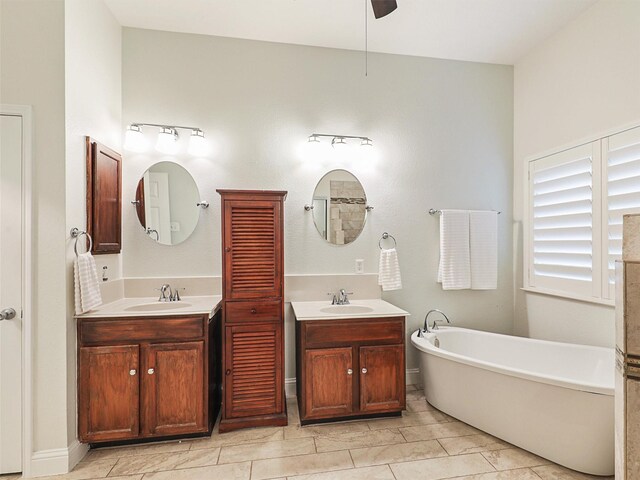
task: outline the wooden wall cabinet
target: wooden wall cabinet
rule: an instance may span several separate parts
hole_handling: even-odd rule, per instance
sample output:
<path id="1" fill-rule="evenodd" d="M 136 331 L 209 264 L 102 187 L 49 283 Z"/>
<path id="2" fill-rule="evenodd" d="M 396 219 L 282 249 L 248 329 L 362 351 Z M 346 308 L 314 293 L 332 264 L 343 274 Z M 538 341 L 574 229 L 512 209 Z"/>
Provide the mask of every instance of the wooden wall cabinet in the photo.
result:
<path id="1" fill-rule="evenodd" d="M 219 431 L 224 432 L 247 427 L 287 424 L 284 379 L 283 230 L 285 192 L 258 191 L 218 190 L 222 198 L 222 216 L 223 364 L 223 405 Z"/>
<path id="2" fill-rule="evenodd" d="M 304 321 L 296 321 L 296 350 L 298 403 L 302 425 L 332 419 L 360 418 L 368 416 L 399 415 L 406 405 L 405 370 L 405 342 L 404 317 L 388 318 Z"/>
<path id="3" fill-rule="evenodd" d="M 92 254 L 112 254 L 121 252 L 122 196 L 122 159 L 121 155 L 87 136 L 86 141 L 87 211 L 87 230 L 93 241 Z"/>
<path id="4" fill-rule="evenodd" d="M 82 442 L 97 443 L 207 433 L 211 431 L 220 403 L 215 386 L 219 359 L 216 363 L 216 330 L 221 318 L 219 314 L 209 321 L 208 315 L 198 316 L 139 318 L 78 318 L 78 334 L 79 354 L 78 369 L 79 437 Z"/>

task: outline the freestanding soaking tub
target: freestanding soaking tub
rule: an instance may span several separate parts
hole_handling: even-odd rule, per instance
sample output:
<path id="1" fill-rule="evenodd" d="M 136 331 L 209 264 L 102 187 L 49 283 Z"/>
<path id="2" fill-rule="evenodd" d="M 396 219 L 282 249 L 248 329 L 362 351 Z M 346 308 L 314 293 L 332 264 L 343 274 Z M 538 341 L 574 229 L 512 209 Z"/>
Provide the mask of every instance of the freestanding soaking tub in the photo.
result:
<path id="1" fill-rule="evenodd" d="M 613 349 L 536 340 L 452 327 L 447 327 L 426 334 L 422 339 L 414 332 L 411 337 L 412 344 L 420 351 L 420 365 L 427 401 L 440 410 L 477 428 L 556 463 L 581 472 L 597 475 L 614 475 L 614 384 L 615 358 Z"/>

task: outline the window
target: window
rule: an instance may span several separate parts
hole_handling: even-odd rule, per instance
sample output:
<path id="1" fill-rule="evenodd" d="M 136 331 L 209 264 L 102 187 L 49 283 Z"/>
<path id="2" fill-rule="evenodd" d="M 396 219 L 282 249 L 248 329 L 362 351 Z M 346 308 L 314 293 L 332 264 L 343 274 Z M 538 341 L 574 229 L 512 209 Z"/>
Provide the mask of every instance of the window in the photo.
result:
<path id="1" fill-rule="evenodd" d="M 614 298 L 615 280 L 615 260 L 620 259 L 622 247 L 622 215 L 632 213 L 640 213 L 640 127 L 531 161 L 529 165 L 529 203 L 527 249 L 526 287 L 545 292 L 580 299 L 612 303 Z"/>

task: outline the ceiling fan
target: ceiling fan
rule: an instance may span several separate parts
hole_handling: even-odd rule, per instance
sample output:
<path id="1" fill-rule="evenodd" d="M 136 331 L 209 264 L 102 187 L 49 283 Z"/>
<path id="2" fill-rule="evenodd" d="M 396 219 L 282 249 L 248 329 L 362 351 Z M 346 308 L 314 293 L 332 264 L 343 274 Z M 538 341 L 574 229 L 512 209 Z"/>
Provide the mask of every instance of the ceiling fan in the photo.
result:
<path id="1" fill-rule="evenodd" d="M 378 19 L 384 17 L 392 12 L 397 9 L 397 4 L 396 0 L 370 0 L 373 8 L 375 18 Z"/>

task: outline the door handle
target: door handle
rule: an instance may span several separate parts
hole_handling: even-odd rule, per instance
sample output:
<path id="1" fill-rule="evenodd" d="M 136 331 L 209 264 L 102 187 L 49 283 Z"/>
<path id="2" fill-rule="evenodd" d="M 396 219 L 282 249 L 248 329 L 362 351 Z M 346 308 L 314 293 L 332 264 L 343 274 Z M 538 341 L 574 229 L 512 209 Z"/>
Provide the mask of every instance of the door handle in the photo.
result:
<path id="1" fill-rule="evenodd" d="M 15 309 L 11 308 L 7 308 L 0 311 L 0 321 L 6 320 L 10 320 L 16 317 L 16 313 Z"/>

